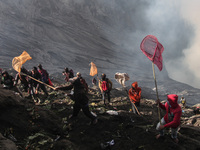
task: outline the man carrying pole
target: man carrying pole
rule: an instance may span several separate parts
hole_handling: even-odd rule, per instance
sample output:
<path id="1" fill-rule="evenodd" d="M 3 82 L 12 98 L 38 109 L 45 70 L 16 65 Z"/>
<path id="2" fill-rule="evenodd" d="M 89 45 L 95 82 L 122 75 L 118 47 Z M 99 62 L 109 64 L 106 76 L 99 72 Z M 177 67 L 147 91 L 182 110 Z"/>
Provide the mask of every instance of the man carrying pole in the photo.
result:
<path id="1" fill-rule="evenodd" d="M 151 35 L 147 35 L 142 41 L 140 45 L 140 48 L 145 55 L 146 55 L 148 59 L 152 61 L 152 66 L 154 79 L 156 90 L 157 99 L 159 99 L 158 94 L 156 78 L 155 73 L 154 65 L 155 63 L 160 71 L 161 71 L 163 66 L 162 63 L 162 53 L 164 50 L 164 48 L 161 43 L 160 44 L 158 40 L 155 36 Z M 159 105 L 158 107 L 158 112 L 160 123 L 161 121 L 160 112 Z"/>

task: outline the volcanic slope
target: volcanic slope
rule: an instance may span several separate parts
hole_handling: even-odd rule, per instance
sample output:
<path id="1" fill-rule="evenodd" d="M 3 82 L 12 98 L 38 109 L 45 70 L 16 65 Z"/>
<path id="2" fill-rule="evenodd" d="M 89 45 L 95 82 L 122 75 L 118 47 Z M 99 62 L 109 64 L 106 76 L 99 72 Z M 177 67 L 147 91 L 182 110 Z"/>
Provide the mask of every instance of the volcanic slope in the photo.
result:
<path id="1" fill-rule="evenodd" d="M 114 149 L 119 150 L 123 149 L 132 150 L 138 149 L 153 150 L 163 149 L 170 150 L 176 149 L 185 150 L 196 150 L 200 148 L 200 129 L 198 128 L 200 124 L 200 116 L 193 113 L 193 109 L 189 107 L 185 108 L 182 117 L 182 126 L 179 132 L 179 144 L 174 143 L 168 134 L 162 139 L 157 140 L 155 137 L 157 133 L 155 127 L 158 121 L 157 108 L 154 100 L 150 100 L 143 97 L 141 101 L 141 105 L 140 110 L 141 116 L 129 112 L 131 108 L 125 91 L 121 89 L 113 89 L 111 93 L 111 103 L 105 107 L 101 99 L 100 93 L 96 87 L 91 87 L 88 95 L 90 99 L 90 108 L 98 117 L 98 123 L 95 125 L 90 125 L 90 120 L 81 111 L 77 118 L 73 120 L 67 119 L 72 112 L 73 101 L 65 95 L 69 91 L 53 91 L 48 88 L 50 95 L 47 100 L 41 91 L 38 96 L 38 100 L 40 100 L 40 104 L 35 102 L 31 99 L 25 99 L 21 98 L 16 94 L 11 91 L 3 89 L 0 85 L 0 131 L 2 135 L 0 139 L 1 146 L 0 149 L 9 149 L 10 142 L 13 145 L 12 149 L 52 149 L 75 150 Z M 107 142 L 111 142 L 113 140 L 114 141 L 113 145 L 107 147 Z M 161 114 L 163 117 L 164 113 L 162 110 Z"/>

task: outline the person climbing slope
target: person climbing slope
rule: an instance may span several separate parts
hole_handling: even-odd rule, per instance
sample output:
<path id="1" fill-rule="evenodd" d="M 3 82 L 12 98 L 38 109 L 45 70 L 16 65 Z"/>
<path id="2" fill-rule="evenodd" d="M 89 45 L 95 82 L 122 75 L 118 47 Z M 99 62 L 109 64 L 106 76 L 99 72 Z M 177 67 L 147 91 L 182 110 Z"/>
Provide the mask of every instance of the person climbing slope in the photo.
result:
<path id="1" fill-rule="evenodd" d="M 167 96 L 167 102 L 164 104 L 160 103 L 160 100 L 157 100 L 157 103 L 160 105 L 158 106 L 164 110 L 166 110 L 166 114 L 165 115 L 157 125 L 157 127 L 156 129 L 160 132 L 156 137 L 157 139 L 163 136 L 164 136 L 164 129 L 167 128 L 171 128 L 171 136 L 173 140 L 177 143 L 178 143 L 177 133 L 181 123 L 181 118 L 182 112 L 181 108 L 178 103 L 178 96 L 175 94 L 171 94 Z"/>
<path id="2" fill-rule="evenodd" d="M 130 88 L 128 93 L 130 101 L 132 105 L 132 109 L 133 113 L 134 113 L 138 114 L 137 110 L 138 112 L 138 108 L 140 105 L 141 93 L 141 89 L 142 88 L 138 87 L 138 83 L 137 82 L 133 82 L 135 83 L 132 83 L 131 88 Z"/>

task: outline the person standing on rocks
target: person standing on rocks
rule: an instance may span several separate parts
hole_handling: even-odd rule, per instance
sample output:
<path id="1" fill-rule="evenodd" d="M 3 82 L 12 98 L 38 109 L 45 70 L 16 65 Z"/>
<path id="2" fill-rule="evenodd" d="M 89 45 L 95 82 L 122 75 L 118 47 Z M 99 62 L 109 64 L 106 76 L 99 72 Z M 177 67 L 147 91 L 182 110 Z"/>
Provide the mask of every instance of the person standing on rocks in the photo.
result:
<path id="1" fill-rule="evenodd" d="M 108 99 L 109 104 L 110 102 L 110 92 L 112 89 L 112 83 L 107 77 L 106 79 L 106 74 L 103 73 L 101 76 L 102 78 L 103 79 L 99 80 L 99 87 L 102 93 L 102 98 L 104 101 L 104 105 L 106 105 L 105 101 L 106 99 L 106 95 Z"/>
<path id="2" fill-rule="evenodd" d="M 167 96 L 167 102 L 164 104 L 160 103 L 160 100 L 157 100 L 157 103 L 159 103 L 159 107 L 164 110 L 166 110 L 166 114 L 165 115 L 157 125 L 156 129 L 160 132 L 156 137 L 157 139 L 163 136 L 164 136 L 164 129 L 167 128 L 171 128 L 171 136 L 173 140 L 177 143 L 178 143 L 179 139 L 178 141 L 177 134 L 178 130 L 181 123 L 181 118 L 182 112 L 181 108 L 178 103 L 178 96 L 175 94 L 171 94 Z"/>
<path id="3" fill-rule="evenodd" d="M 137 107 L 141 106 L 140 105 L 141 93 L 141 89 L 142 88 L 138 87 L 138 83 L 137 82 L 133 82 L 135 83 L 132 83 L 131 88 L 130 88 L 128 93 L 129 97 L 130 100 L 132 105 L 132 109 L 133 113 L 139 114 L 137 113 L 139 113 Z"/>
<path id="4" fill-rule="evenodd" d="M 38 67 L 38 71 L 41 75 L 41 81 L 47 84 L 49 84 L 49 76 L 48 72 L 44 69 L 43 68 L 41 64 L 39 64 Z"/>
<path id="5" fill-rule="evenodd" d="M 70 85 L 69 85 L 62 87 L 56 87 L 55 90 L 72 90 L 70 89 L 74 88 L 74 97 L 73 97 L 75 102 L 73 108 L 73 114 L 69 117 L 70 119 L 76 117 L 82 108 L 83 113 L 89 118 L 91 119 L 91 124 L 96 124 L 97 122 L 97 117 L 90 112 L 89 110 L 89 106 L 88 104 L 89 100 L 86 94 L 87 89 L 86 91 L 85 86 L 86 85 L 82 84 L 81 80 L 83 80 L 82 76 L 81 78 L 81 73 L 78 72 L 76 77 L 73 78 L 73 80 Z"/>
<path id="6" fill-rule="evenodd" d="M 182 96 L 180 100 L 180 101 L 182 105 L 184 109 L 186 105 L 186 99 Z"/>

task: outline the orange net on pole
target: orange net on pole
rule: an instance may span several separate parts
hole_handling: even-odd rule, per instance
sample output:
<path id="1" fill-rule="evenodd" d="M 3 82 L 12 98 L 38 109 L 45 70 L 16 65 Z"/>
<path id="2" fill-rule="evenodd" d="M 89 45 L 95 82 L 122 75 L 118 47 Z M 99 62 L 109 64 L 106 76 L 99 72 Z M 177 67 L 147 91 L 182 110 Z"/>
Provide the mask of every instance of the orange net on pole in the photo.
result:
<path id="1" fill-rule="evenodd" d="M 13 69 L 20 73 L 21 72 L 21 68 L 24 63 L 28 60 L 32 59 L 32 57 L 30 57 L 30 56 L 25 50 L 20 56 L 16 57 L 14 57 L 12 61 L 12 65 Z"/>
<path id="2" fill-rule="evenodd" d="M 97 68 L 95 64 L 92 62 L 89 64 L 91 65 L 90 72 L 90 76 L 93 76 L 97 74 L 98 72 L 97 73 Z"/>

